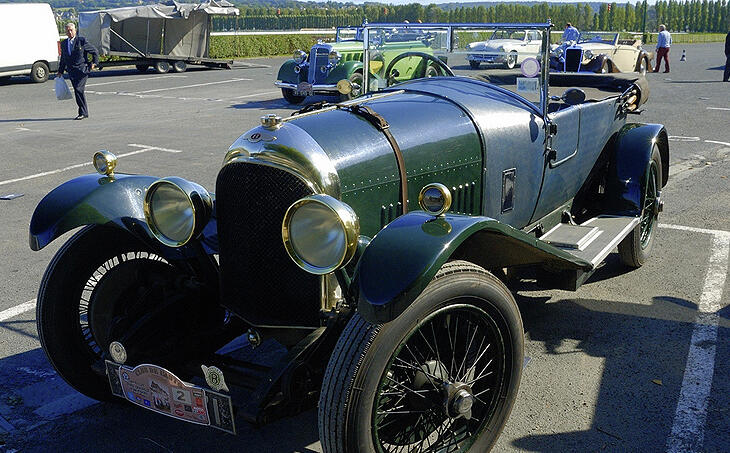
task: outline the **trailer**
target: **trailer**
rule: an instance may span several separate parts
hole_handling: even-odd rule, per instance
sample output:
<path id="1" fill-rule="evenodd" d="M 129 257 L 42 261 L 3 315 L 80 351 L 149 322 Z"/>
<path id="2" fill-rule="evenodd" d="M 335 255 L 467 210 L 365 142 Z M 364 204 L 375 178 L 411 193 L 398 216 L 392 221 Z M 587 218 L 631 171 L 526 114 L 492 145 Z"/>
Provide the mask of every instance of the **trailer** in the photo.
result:
<path id="1" fill-rule="evenodd" d="M 79 28 L 82 35 L 99 50 L 100 55 L 117 57 L 99 64 L 99 68 L 114 66 L 135 65 L 139 71 L 146 72 L 151 66 L 157 73 L 165 73 L 172 69 L 176 72 L 184 72 L 189 64 L 230 69 L 234 60 L 209 58 L 210 33 L 212 26 L 212 15 L 238 16 L 240 10 L 225 0 L 212 0 L 197 4 L 179 3 L 171 0 L 163 3 L 133 7 L 125 7 L 79 13 Z"/>

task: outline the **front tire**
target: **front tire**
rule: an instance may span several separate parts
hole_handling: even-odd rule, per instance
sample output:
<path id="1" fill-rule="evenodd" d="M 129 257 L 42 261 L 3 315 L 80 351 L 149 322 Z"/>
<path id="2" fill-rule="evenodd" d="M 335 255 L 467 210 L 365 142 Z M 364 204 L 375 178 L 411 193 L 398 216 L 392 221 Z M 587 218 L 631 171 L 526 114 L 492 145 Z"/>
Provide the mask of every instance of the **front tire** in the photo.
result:
<path id="1" fill-rule="evenodd" d="M 513 69 L 516 65 L 518 56 L 516 52 L 511 52 L 507 57 L 507 59 L 505 63 L 505 68 L 509 69 Z"/>
<path id="2" fill-rule="evenodd" d="M 202 347 L 175 332 L 210 332 L 221 313 L 205 302 L 217 301 L 217 293 L 207 290 L 179 289 L 180 279 L 190 274 L 151 251 L 130 234 L 117 228 L 93 225 L 83 228 L 69 239 L 56 254 L 44 274 L 37 299 L 36 319 L 40 342 L 50 362 L 61 377 L 76 390 L 96 400 L 112 399 L 104 367 L 109 344 L 113 341 L 122 341 L 129 354 L 128 364 L 151 363 L 172 367 L 201 353 Z M 187 321 L 178 314 L 198 312 L 194 320 Z M 216 347 L 214 338 L 209 347 Z"/>
<path id="3" fill-rule="evenodd" d="M 471 69 L 479 69 L 480 65 L 480 62 L 478 61 L 470 60 L 469 62 Z"/>
<path id="4" fill-rule="evenodd" d="M 352 84 L 353 90 L 348 94 L 340 94 L 340 101 L 345 101 L 353 99 L 358 97 L 363 94 L 363 87 L 364 83 L 363 76 L 361 72 L 355 72 L 348 77 L 348 81 Z"/>
<path id="5" fill-rule="evenodd" d="M 49 74 L 49 69 L 47 65 L 43 62 L 35 62 L 32 67 L 30 76 L 32 81 L 36 83 L 42 83 L 48 80 Z"/>
<path id="6" fill-rule="evenodd" d="M 327 367 L 319 403 L 319 429 L 324 453 L 410 451 L 426 448 L 430 451 L 458 451 L 485 452 L 492 448 L 508 417 L 517 394 L 522 369 L 524 341 L 522 322 L 514 299 L 509 291 L 498 279 L 478 266 L 462 261 L 446 263 L 421 295 L 397 319 L 382 325 L 369 324 L 356 312 L 343 332 Z"/>
<path id="7" fill-rule="evenodd" d="M 146 73 L 148 70 L 150 66 L 147 64 L 137 64 L 135 66 L 138 71 L 142 73 Z"/>
<path id="8" fill-rule="evenodd" d="M 302 96 L 296 95 L 294 90 L 285 88 L 282 88 L 282 94 L 285 100 L 291 104 L 297 105 L 302 103 L 306 97 Z"/>
<path id="9" fill-rule="evenodd" d="M 660 190 L 662 178 L 662 170 L 661 157 L 658 146 L 654 143 L 648 171 L 646 186 L 644 190 L 640 223 L 618 244 L 618 249 L 621 260 L 627 267 L 639 268 L 649 259 L 653 246 L 655 233 L 658 223 L 658 216 L 660 209 Z"/>

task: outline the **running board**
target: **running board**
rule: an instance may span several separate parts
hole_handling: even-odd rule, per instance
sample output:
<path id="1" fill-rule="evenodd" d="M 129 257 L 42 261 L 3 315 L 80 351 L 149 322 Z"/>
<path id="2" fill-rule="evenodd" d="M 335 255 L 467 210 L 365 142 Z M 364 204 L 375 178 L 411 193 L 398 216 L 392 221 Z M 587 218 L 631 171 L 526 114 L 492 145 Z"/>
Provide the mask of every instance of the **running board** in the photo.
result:
<path id="1" fill-rule="evenodd" d="M 640 217 L 606 216 L 598 216 L 587 221 L 580 225 L 559 224 L 544 234 L 538 239 L 592 264 L 592 269 L 588 271 L 575 270 L 558 272 L 546 271 L 538 279 L 543 286 L 571 290 L 576 290 L 593 272 L 597 267 L 608 255 L 640 222 Z"/>

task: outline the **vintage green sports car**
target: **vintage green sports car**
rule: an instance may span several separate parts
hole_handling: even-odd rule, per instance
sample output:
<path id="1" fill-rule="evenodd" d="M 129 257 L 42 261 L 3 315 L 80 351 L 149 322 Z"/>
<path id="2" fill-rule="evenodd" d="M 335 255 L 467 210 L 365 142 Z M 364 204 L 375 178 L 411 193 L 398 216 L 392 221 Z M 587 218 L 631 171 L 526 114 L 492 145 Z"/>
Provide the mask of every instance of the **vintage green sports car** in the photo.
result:
<path id="1" fill-rule="evenodd" d="M 290 117 L 264 115 L 261 125 L 243 133 L 225 152 L 213 193 L 197 183 L 173 176 L 159 177 L 115 172 L 116 158 L 108 150 L 95 153 L 96 174 L 81 176 L 56 187 L 38 205 L 30 222 L 30 247 L 38 251 L 65 232 L 81 227 L 57 252 L 41 281 L 36 304 L 40 342 L 56 371 L 76 390 L 101 401 L 117 398 L 177 419 L 235 432 L 235 421 L 262 423 L 318 404 L 320 438 L 324 452 L 487 451 L 495 444 L 516 399 L 522 371 L 524 339 L 520 312 L 506 282 L 528 275 L 546 288 L 577 289 L 615 248 L 628 269 L 642 266 L 651 254 L 662 204 L 660 190 L 668 181 L 668 137 L 663 125 L 627 121 L 647 99 L 647 83 L 639 74 L 549 74 L 547 51 L 523 63 L 514 78 L 464 69 L 482 78 L 447 76 L 411 80 L 340 104 L 311 106 Z M 418 25 L 436 36 L 435 55 L 467 55 L 453 35 L 481 36 L 476 27 L 541 31 L 544 49 L 550 49 L 548 24 Z M 367 26 L 365 65 L 379 49 L 367 42 L 383 29 Z M 410 24 L 387 25 L 409 30 Z"/>
<path id="2" fill-rule="evenodd" d="M 337 29 L 336 42 L 332 43 L 317 42 L 308 52 L 300 50 L 295 51 L 293 58 L 287 61 L 280 67 L 275 85 L 281 89 L 284 99 L 293 104 L 299 104 L 312 95 L 332 95 L 339 96 L 341 100 L 348 100 L 359 96 L 368 90 L 363 90 L 363 56 L 365 52 L 363 45 L 363 27 L 342 27 Z M 370 55 L 370 72 L 373 89 L 415 78 L 442 75 L 437 67 L 420 58 L 420 54 L 433 55 L 430 45 L 430 38 L 427 33 L 413 33 L 398 28 L 381 31 L 381 37 L 372 37 L 370 41 L 379 51 Z M 403 54 L 409 54 L 401 58 L 385 73 L 392 61 Z"/>

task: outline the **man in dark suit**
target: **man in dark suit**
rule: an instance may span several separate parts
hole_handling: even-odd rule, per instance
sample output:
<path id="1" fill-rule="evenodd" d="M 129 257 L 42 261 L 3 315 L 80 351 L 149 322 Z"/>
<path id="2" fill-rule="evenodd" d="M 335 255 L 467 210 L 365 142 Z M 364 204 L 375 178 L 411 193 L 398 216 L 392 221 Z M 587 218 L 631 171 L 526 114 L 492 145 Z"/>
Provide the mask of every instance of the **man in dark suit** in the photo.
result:
<path id="1" fill-rule="evenodd" d="M 89 117 L 87 104 L 84 91 L 89 72 L 94 69 L 98 61 L 98 53 L 95 47 L 86 41 L 85 37 L 77 36 L 75 24 L 71 23 L 66 23 L 66 34 L 69 38 L 61 43 L 61 58 L 57 76 L 62 77 L 65 69 L 68 73 L 74 89 L 76 103 L 78 106 L 78 116 L 74 119 L 79 120 Z M 92 56 L 92 60 L 89 64 L 88 57 L 90 53 Z"/>

